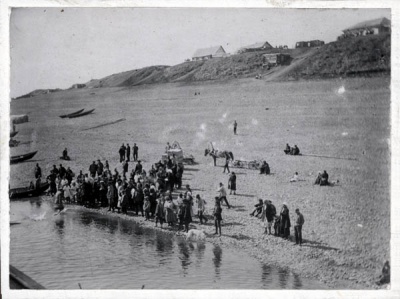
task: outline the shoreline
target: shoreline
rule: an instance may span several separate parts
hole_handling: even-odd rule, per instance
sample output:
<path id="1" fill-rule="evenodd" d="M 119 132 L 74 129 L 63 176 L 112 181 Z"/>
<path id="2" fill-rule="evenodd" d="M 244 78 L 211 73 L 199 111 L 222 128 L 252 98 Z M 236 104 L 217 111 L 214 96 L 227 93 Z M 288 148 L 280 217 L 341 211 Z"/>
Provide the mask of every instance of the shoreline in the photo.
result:
<path id="1" fill-rule="evenodd" d="M 224 234 L 224 229 L 229 230 L 229 223 L 222 222 L 222 236 L 213 236 L 214 228 L 213 219 L 208 215 L 208 220 L 207 225 L 200 225 L 197 216 L 194 216 L 195 221 L 191 222 L 190 229 L 198 229 L 204 231 L 206 237 L 205 241 L 223 248 L 236 250 L 269 265 L 301 276 L 307 279 L 316 281 L 325 285 L 328 290 L 343 289 L 362 289 L 367 286 L 362 284 L 359 277 L 354 275 L 348 280 L 335 278 L 335 271 L 329 271 L 329 267 L 327 268 L 323 266 L 324 259 L 316 255 L 317 250 L 308 250 L 307 246 L 293 246 L 295 237 L 291 234 L 288 241 L 283 238 L 265 234 L 257 240 L 251 240 L 254 239 L 237 231 L 232 235 Z M 109 212 L 107 208 L 89 208 L 76 204 L 65 204 L 65 208 L 72 207 L 85 210 L 108 217 L 114 217 L 133 222 L 143 227 L 148 228 L 155 229 L 161 232 L 178 236 L 184 236 L 185 232 L 171 229 L 165 222 L 163 228 L 155 226 L 154 218 L 146 222 L 142 216 L 133 215 L 134 212 L 129 211 L 127 215 L 115 212 Z M 309 259 L 303 260 L 299 263 L 294 260 L 284 257 L 279 253 L 286 253 L 296 255 L 296 251 L 308 251 L 310 252 Z M 51 196 L 40 196 L 39 198 L 43 200 L 52 200 Z M 312 263 L 306 268 L 302 267 L 304 263 Z M 265 244 L 269 245 L 276 248 L 267 248 Z M 374 289 L 378 289 L 381 287 L 375 286 Z M 260 220 L 254 216 L 254 220 Z M 338 253 L 343 253 L 339 249 Z M 268 254 L 263 253 L 266 250 Z M 356 284 L 357 288 L 353 288 Z M 307 244 L 307 241 L 303 243 Z"/>

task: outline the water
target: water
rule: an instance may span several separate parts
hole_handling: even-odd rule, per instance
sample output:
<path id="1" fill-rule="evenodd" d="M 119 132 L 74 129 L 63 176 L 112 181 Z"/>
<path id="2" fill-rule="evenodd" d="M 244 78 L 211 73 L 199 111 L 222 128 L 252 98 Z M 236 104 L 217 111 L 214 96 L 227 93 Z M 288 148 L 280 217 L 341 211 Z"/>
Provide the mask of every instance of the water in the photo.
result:
<path id="1" fill-rule="evenodd" d="M 313 289 L 322 288 L 316 282 L 306 281 L 298 276 L 264 264 L 240 252 L 225 249 L 207 242 L 188 242 L 182 237 L 174 236 L 149 228 L 141 227 L 133 222 L 114 217 L 100 215 L 78 207 L 68 207 L 66 211 L 56 216 L 51 203 L 37 199 L 11 202 L 11 220 L 22 223 L 11 227 L 10 263 L 49 289 L 79 289 L 79 282 L 84 289 L 139 289 L 143 286 L 147 289 Z"/>

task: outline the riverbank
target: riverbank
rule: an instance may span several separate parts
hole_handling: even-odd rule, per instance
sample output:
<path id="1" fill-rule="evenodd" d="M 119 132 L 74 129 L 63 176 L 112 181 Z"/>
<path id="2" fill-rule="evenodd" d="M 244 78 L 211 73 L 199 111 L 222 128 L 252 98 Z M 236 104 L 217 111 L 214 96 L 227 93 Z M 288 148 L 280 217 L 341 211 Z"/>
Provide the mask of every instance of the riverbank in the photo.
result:
<path id="1" fill-rule="evenodd" d="M 169 84 L 128 88 L 100 88 L 92 90 L 71 90 L 11 102 L 11 114 L 29 114 L 31 123 L 18 126 L 18 140 L 33 142 L 11 149 L 11 156 L 38 150 L 35 160 L 11 166 L 10 188 L 29 185 L 35 164 L 39 162 L 44 174 L 48 173 L 54 164 L 68 166 L 77 174 L 82 169 L 85 174 L 93 160 L 108 160 L 112 169 L 121 166 L 118 162 L 118 149 L 122 143 L 138 144 L 143 167 L 147 170 L 160 159 L 166 142 L 178 141 L 186 154 L 193 154 L 197 165 L 185 165 L 183 184 L 190 184 L 194 194 L 200 194 L 208 203 L 207 209 L 211 211 L 219 181 L 228 184 L 228 176 L 222 173 L 223 161 L 217 160 L 218 167 L 214 167 L 211 158 L 204 156 L 204 150 L 211 140 L 218 149 L 232 151 L 236 160 L 264 159 L 269 163 L 272 175 L 266 176 L 249 169 L 231 169 L 237 173 L 237 195 L 227 195 L 234 209 L 223 208 L 222 238 L 211 236 L 207 240 L 229 247 L 234 246 L 266 262 L 324 282 L 332 288 L 375 289 L 375 283 L 385 261 L 390 259 L 390 121 L 390 78 L 357 79 L 299 82 L 267 83 L 256 80 L 240 80 L 217 84 L 189 85 Z M 249 216 L 259 198 L 271 200 L 279 212 L 283 202 L 287 202 L 293 223 L 296 208 L 300 209 L 306 219 L 303 229 L 304 246 L 298 247 L 283 239 L 264 235 L 260 220 Z M 327 170 L 331 180 L 340 183 L 332 187 L 313 186 L 317 171 Z M 85 107 L 97 108 L 94 114 L 72 120 L 57 117 Z M 289 156 L 282 153 L 286 143 L 298 145 L 304 156 Z M 96 129 L 84 130 L 105 123 L 110 123 L 122 117 L 127 121 Z M 58 158 L 66 146 L 72 161 L 63 161 Z M 203 227 L 207 235 L 215 233 L 211 223 Z M 295 183 L 288 182 L 296 171 L 301 180 Z M 233 135 L 233 120 L 238 122 L 238 135 Z M 144 225 L 154 225 L 132 217 Z M 129 171 L 136 165 L 132 162 L 129 165 Z"/>

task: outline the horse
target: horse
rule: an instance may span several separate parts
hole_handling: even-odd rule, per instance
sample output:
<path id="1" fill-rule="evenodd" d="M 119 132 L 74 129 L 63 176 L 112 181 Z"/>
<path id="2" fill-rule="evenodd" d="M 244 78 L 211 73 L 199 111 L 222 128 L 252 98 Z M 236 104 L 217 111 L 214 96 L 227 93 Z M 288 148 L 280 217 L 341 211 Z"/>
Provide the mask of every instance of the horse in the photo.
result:
<path id="1" fill-rule="evenodd" d="M 205 149 L 205 156 L 209 155 L 213 157 L 214 161 L 214 166 L 216 166 L 216 159 L 219 158 L 225 158 L 227 157 L 233 161 L 234 159 L 233 153 L 229 151 L 223 151 L 212 149 L 213 150 L 207 149 Z"/>

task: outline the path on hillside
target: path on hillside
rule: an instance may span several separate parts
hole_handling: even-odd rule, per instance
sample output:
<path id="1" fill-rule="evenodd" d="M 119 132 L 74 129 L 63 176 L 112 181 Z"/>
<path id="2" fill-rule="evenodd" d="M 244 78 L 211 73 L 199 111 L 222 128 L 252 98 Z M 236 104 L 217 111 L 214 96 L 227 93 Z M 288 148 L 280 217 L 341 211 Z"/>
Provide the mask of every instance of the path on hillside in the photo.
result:
<path id="1" fill-rule="evenodd" d="M 303 53 L 299 56 L 295 57 L 289 66 L 280 66 L 272 68 L 270 71 L 264 74 L 264 80 L 267 81 L 275 81 L 284 77 L 293 70 L 298 67 L 305 62 L 306 58 L 307 58 L 313 55 L 317 52 L 319 48 L 313 48 L 308 51 Z"/>

